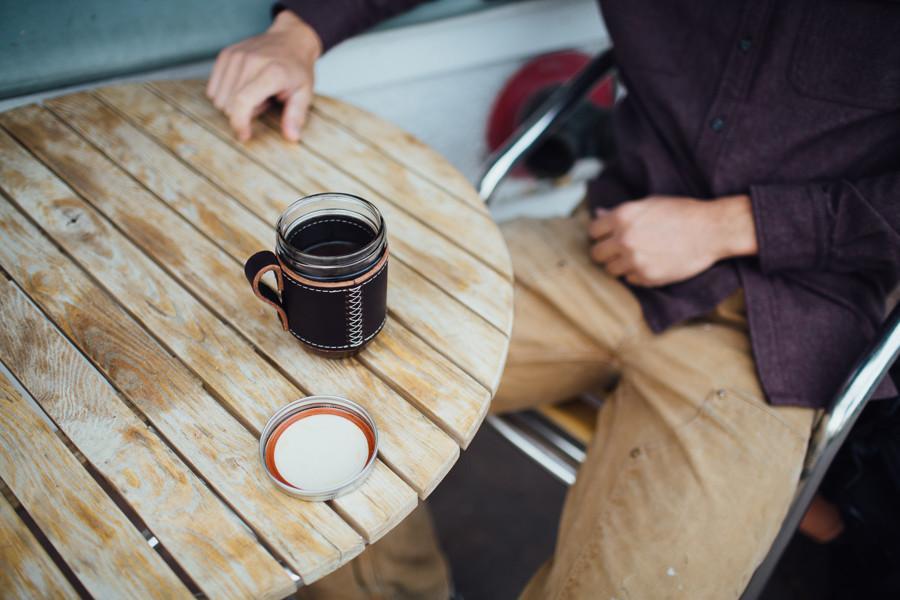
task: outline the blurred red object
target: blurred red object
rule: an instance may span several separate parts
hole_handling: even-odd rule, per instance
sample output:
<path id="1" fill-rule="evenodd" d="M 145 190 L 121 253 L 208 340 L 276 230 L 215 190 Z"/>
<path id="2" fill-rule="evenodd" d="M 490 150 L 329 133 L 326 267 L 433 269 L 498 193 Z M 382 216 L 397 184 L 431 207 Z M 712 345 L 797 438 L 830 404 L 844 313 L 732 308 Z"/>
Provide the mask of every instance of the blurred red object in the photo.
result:
<path id="1" fill-rule="evenodd" d="M 527 110 L 532 108 L 534 97 L 541 95 L 545 95 L 551 90 L 563 84 L 584 68 L 591 59 L 589 55 L 573 50 L 566 50 L 540 56 L 528 62 L 509 79 L 495 100 L 490 113 L 487 130 L 487 139 L 488 149 L 492 152 L 501 146 L 512 134 L 527 115 Z M 613 77 L 607 77 L 600 81 L 587 97 L 587 101 L 601 108 L 612 108 L 615 98 L 615 85 Z"/>

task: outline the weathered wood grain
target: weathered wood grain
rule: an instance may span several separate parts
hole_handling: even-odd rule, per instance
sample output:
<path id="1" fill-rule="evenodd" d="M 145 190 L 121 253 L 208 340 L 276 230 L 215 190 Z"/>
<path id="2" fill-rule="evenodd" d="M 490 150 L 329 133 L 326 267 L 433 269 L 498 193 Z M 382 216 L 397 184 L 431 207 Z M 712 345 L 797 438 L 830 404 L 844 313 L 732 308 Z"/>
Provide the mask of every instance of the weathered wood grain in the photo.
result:
<path id="1" fill-rule="evenodd" d="M 139 132 L 112 110 L 89 93 L 83 92 L 56 98 L 45 102 L 46 106 L 62 116 L 73 128 L 90 140 L 108 156 L 190 221 L 201 225 L 213 240 L 231 253 L 246 257 L 257 251 L 261 240 L 270 245 L 275 242 L 274 225 L 265 222 L 244 206 L 189 168 L 169 152 L 160 152 L 158 144 Z"/>
<path id="2" fill-rule="evenodd" d="M 254 431 L 258 432 L 272 412 L 289 400 L 304 395 L 235 334 L 195 301 L 175 282 L 168 278 L 83 201 L 69 193 L 65 202 L 59 202 L 67 193 L 66 188 L 49 174 L 41 175 L 43 167 L 22 154 L 11 151 L 7 170 L 33 175 L 28 185 L 13 189 L 12 194 L 77 258 L 83 261 L 128 306 L 145 308 L 133 312 L 209 384 Z M 177 265 L 185 265 L 180 246 L 166 243 L 177 230 L 188 225 L 165 210 L 159 227 L 151 226 L 142 239 L 146 248 L 159 251 L 156 256 Z M 108 203 L 125 196 L 139 211 L 117 215 L 123 227 L 134 228 L 142 201 L 152 206 L 160 206 L 154 198 L 141 198 L 147 193 L 127 178 L 120 181 L 123 187 L 109 190 L 110 196 L 99 194 Z M 384 493 L 391 499 L 407 494 L 406 505 L 398 507 L 408 513 L 415 505 L 415 493 L 398 477 L 372 480 L 367 498 L 377 499 L 380 494 L 373 485 L 391 482 L 397 489 Z M 265 381 L 249 379 L 243 384 L 247 395 L 235 396 L 235 387 L 219 375 L 247 370 L 249 362 Z M 92 194 L 96 189 L 83 187 L 94 175 L 105 170 L 77 169 L 66 172 L 81 178 L 81 190 Z M 384 523 L 370 523 L 361 517 L 353 521 L 368 528 L 361 532 L 368 537 L 377 537 L 384 529 Z M 229 268 L 214 261 L 206 262 L 203 253 L 192 256 L 193 265 L 210 266 L 237 273 L 238 267 Z M 57 128 L 44 139 L 74 137 L 75 133 Z M 31 193 L 41 186 L 51 191 L 57 202 L 46 202 L 47 196 Z M 218 294 L 221 277 L 214 273 L 205 280 Z M 186 264 L 187 277 L 203 276 Z M 182 332 L 188 324 L 198 327 L 185 336 Z M 141 288 L 154 290 L 153 295 L 141 295 Z M 449 466 L 438 465 L 446 471 L 455 459 L 455 455 L 448 460 Z M 3 116 L 5 124 L 15 123 L 15 119 Z M 443 438 L 447 437 L 432 425 L 433 432 Z M 379 513 L 367 509 L 362 515 L 369 516 Z M 219 345 L 215 354 L 209 351 L 215 344 Z M 19 133 L 28 134 L 24 128 L 15 128 Z M 418 418 L 410 427 L 421 425 Z M 75 151 L 67 157 L 75 161 Z M 56 122 L 47 112 L 42 115 Z M 415 429 L 407 435 L 415 438 Z M 192 236 L 200 237 L 188 227 Z M 396 402 L 408 406 L 401 398 Z M 194 348 L 190 354 L 184 348 Z M 459 451 L 453 446 L 451 454 Z M 35 116 L 33 122 L 42 121 Z"/>
<path id="3" fill-rule="evenodd" d="M 95 276 L 117 299 L 213 388 L 236 411 L 252 415 L 254 423 L 264 422 L 277 405 L 297 396 L 299 391 L 253 351 L 252 347 L 226 327 L 151 260 L 124 240 L 123 236 L 36 160 L 8 139 L 0 146 L 6 158 L 0 170 L 5 190 L 25 212 L 46 231 L 74 258 Z M 37 106 L 29 106 L 0 115 L 0 124 L 39 151 L 58 146 L 55 139 L 41 139 L 48 130 L 38 128 L 54 118 Z M 147 235 L 147 243 L 158 245 L 158 257 L 164 265 L 188 263 L 203 257 L 186 256 L 177 242 L 163 228 L 153 228 Z M 83 191 L 97 174 L 82 169 L 74 156 L 65 158 L 72 167 L 66 173 L 76 179 L 72 185 Z M 121 211 L 118 227 L 144 227 L 143 214 Z M 122 177 L 122 194 L 142 192 L 139 186 Z M 17 184 L 11 180 L 15 175 L 23 179 Z M 53 133 L 66 134 L 61 126 Z"/>
<path id="4" fill-rule="evenodd" d="M 240 211 L 229 208 L 234 200 L 161 147 L 158 143 L 89 93 L 78 93 L 47 101 L 45 105 L 137 180 L 189 220 L 232 255 L 242 259 L 259 249 L 273 246 L 275 236 L 273 226 L 264 223 L 240 204 Z M 388 306 L 393 314 L 428 343 L 490 390 L 494 391 L 508 339 L 482 319 L 473 318 L 470 310 L 399 260 L 391 262 Z M 218 212 L 219 205 L 225 205 L 226 216 Z M 224 232 L 231 233 L 223 240 Z"/>
<path id="5" fill-rule="evenodd" d="M 165 548 L 208 596 L 228 598 L 282 598 L 294 591 L 295 586 L 284 570 L 267 552 L 235 516 L 120 399 L 114 389 L 26 298 L 12 283 L 4 280 L 0 285 L 0 350 L 6 365 L 83 455 L 118 491 L 131 505 Z"/>
<path id="6" fill-rule="evenodd" d="M 401 325 L 389 320 L 383 332 L 373 340 L 367 350 L 359 356 L 360 361 L 383 378 L 392 381 L 403 396 L 408 398 L 435 422 L 452 423 L 451 434 L 463 448 L 471 441 L 483 421 L 490 404 L 490 395 L 487 390 L 448 361 L 434 359 L 431 348 Z M 427 361 L 429 369 L 418 368 L 423 361 Z"/>
<path id="7" fill-rule="evenodd" d="M 245 258 L 265 247 L 273 247 L 275 242 L 274 222 L 265 222 L 249 209 L 165 150 L 155 141 L 89 92 L 82 92 L 52 99 L 45 102 L 45 106 L 149 190 L 202 231 L 231 255 Z"/>
<path id="8" fill-rule="evenodd" d="M 227 412 L 188 369 L 162 346 L 6 200 L 0 200 L 0 265 L 80 349 L 182 454 L 238 513 L 307 583 L 327 574 L 362 551 L 362 540 L 327 504 L 303 502 L 276 492 L 259 465 L 257 439 Z M 0 188 L 14 185 L 29 186 L 29 180 L 14 171 L 6 171 L 8 152 L 3 147 L 4 162 L 0 163 Z M 1 134 L 0 144 L 13 143 L 5 134 Z M 61 199 L 72 198 L 68 191 Z M 43 191 L 53 198 L 52 190 Z"/>
<path id="9" fill-rule="evenodd" d="M 472 312 L 464 304 L 449 300 L 444 292 L 399 261 L 392 261 L 389 270 L 388 304 L 395 318 L 404 324 L 419 337 L 437 349 L 490 391 L 492 397 L 497 388 L 506 360 L 509 338 L 483 319 L 473 317 Z"/>
<path id="10" fill-rule="evenodd" d="M 312 109 L 313 114 L 322 116 L 373 146 L 398 163 L 482 212 L 487 213 L 487 208 L 470 182 L 440 154 L 403 129 L 360 108 L 346 102 L 320 95 L 316 97 Z"/>
<path id="11" fill-rule="evenodd" d="M 409 382 L 421 389 L 419 382 L 441 380 L 443 394 L 411 394 L 406 397 L 426 412 L 464 447 L 471 440 L 490 401 L 490 392 L 454 366 L 469 367 L 489 386 L 496 379 L 505 350 L 506 338 L 409 269 L 396 260 L 389 271 L 389 309 L 404 323 L 417 332 L 421 328 L 443 355 L 437 355 L 400 324 L 392 323 L 360 357 L 363 362 L 401 390 L 409 390 Z M 146 187 L 162 198 L 167 196 L 167 186 L 162 183 L 165 172 L 175 171 L 178 180 L 190 189 L 196 180 L 206 182 L 198 175 L 190 171 L 159 146 L 94 97 L 87 94 L 77 94 L 48 102 L 49 107 L 89 141 L 95 144 Z M 52 139 L 56 154 L 67 157 L 82 156 L 85 151 L 64 143 L 71 137 L 51 124 L 37 132 L 39 151 L 49 155 L 47 140 Z M 183 224 L 165 225 L 174 217 L 148 208 L 143 200 L 132 196 L 127 189 L 125 203 L 139 203 L 148 220 L 171 235 L 174 229 L 185 230 Z M 221 220 L 221 225 L 248 239 L 254 239 L 258 249 L 272 246 L 270 230 L 264 238 L 254 229 L 242 230 L 243 222 L 228 217 Z M 410 360 L 398 362 L 396 352 L 385 350 L 379 339 L 401 336 L 417 349 Z M 232 267 L 237 296 L 253 302 L 238 271 Z M 108 172 L 95 161 L 72 166 L 82 172 Z M 207 252 L 192 250 L 183 243 L 182 252 L 196 257 L 195 263 L 205 265 Z M 194 220 L 196 228 L 215 240 L 218 223 L 213 228 Z M 182 208 L 177 202 L 168 203 L 188 219 L 201 208 Z M 226 248 L 231 257 L 240 262 L 248 255 Z M 108 194 L 103 190 L 87 190 L 92 196 Z M 107 213 L 113 221 L 120 221 L 119 216 Z M 191 234 L 186 231 L 182 235 L 193 242 Z M 262 321 L 267 328 L 272 324 L 270 319 Z M 265 314 L 266 308 L 259 304 L 260 314 Z M 193 201 L 185 197 L 182 202 L 189 205 Z M 236 297 L 229 290 L 227 300 Z M 111 181 L 114 190 L 122 187 Z M 217 283 L 214 292 L 224 287 Z M 52 158 L 54 165 L 60 162 L 58 158 Z M 59 172 L 68 172 L 64 164 Z M 387 343 L 396 345 L 396 339 Z"/>
<path id="12" fill-rule="evenodd" d="M 353 118 L 366 120 L 357 132 L 340 120 L 341 102 L 320 98 L 305 145 L 286 145 L 268 121 L 255 143 L 236 145 L 225 122 L 203 97 L 196 82 L 115 88 L 54 100 L 48 110 L 31 108 L 0 116 L 0 123 L 19 139 L 18 143 L 0 130 L 0 192 L 0 249 L 0 266 L 17 283 L 0 286 L 0 319 L 9 322 L 9 310 L 31 311 L 35 356 L 26 353 L 17 327 L 0 332 L 0 348 L 73 442 L 67 457 L 81 452 L 133 507 L 186 571 L 212 596 L 279 594 L 292 588 L 283 571 L 269 574 L 275 561 L 246 534 L 230 531 L 239 522 L 203 484 L 210 485 L 274 552 L 309 583 L 348 561 L 363 549 L 358 531 L 370 543 L 386 533 L 438 484 L 457 457 L 477 430 L 502 371 L 513 314 L 509 262 L 502 240 L 470 186 L 433 151 L 359 110 Z M 392 259 L 388 325 L 371 346 L 355 360 L 332 361 L 309 354 L 278 330 L 273 315 L 247 291 L 238 263 L 252 251 L 272 245 L 274 220 L 288 202 L 299 195 L 336 189 L 357 193 L 376 201 L 389 224 Z M 329 504 L 307 503 L 275 492 L 258 463 L 255 435 L 274 408 L 303 393 L 334 393 L 352 397 L 369 408 L 381 429 L 383 458 L 360 489 Z M 195 523 L 168 517 L 165 508 L 176 502 L 200 514 Z M 69 345 L 14 286 L 18 284 L 75 345 Z M 153 426 L 148 430 L 95 369 L 99 370 Z M 203 571 L 220 560 L 217 550 L 233 570 L 214 577 Z M 94 387 L 102 391 L 80 406 L 71 400 Z M 408 156 L 396 155 L 403 142 L 411 147 Z M 234 538 L 250 544 L 249 559 Z M 218 510 L 225 516 L 220 523 L 209 520 Z M 194 537 L 201 540 L 194 548 L 183 547 Z M 98 440 L 102 422 L 112 424 Z"/>
<path id="13" fill-rule="evenodd" d="M 20 501 L 31 517 L 88 591 L 98 597 L 192 598 L 190 592 L 147 543 L 145 539 L 84 469 L 47 424 L 37 415 L 4 374 L 0 374 L 0 470 L 0 476 Z"/>
<path id="14" fill-rule="evenodd" d="M 310 112 L 300 144 L 351 178 L 372 189 L 440 235 L 467 251 L 511 280 L 510 260 L 504 243 L 483 203 L 473 204 L 455 197 L 350 133 L 315 112 Z M 167 97 L 187 99 L 213 107 L 205 95 L 205 82 L 197 80 L 158 81 L 148 86 Z M 271 112 L 260 118 L 260 125 L 268 123 L 280 132 L 277 116 Z M 257 127 L 256 134 L 263 133 L 263 127 Z M 229 132 L 229 139 L 234 139 L 233 133 Z M 449 170 L 454 170 L 444 161 Z"/>
<path id="15" fill-rule="evenodd" d="M 14 509 L 18 509 L 20 505 L 18 501 L 6 485 L 0 480 L 0 493 L 3 497 Z"/>
<path id="16" fill-rule="evenodd" d="M 258 211 L 253 205 L 262 204 L 255 198 L 261 193 L 265 195 L 267 204 L 275 203 L 274 194 L 282 198 L 282 208 L 296 197 L 318 192 L 338 190 L 362 195 L 376 204 L 388 223 L 388 235 L 393 257 L 402 261 L 456 298 L 507 334 L 511 325 L 511 286 L 509 281 L 454 244 L 437 235 L 376 191 L 347 176 L 303 146 L 286 144 L 274 130 L 261 127 L 256 137 L 239 151 L 231 146 L 230 133 L 214 134 L 145 88 L 121 86 L 97 90 L 98 95 L 151 134 L 163 144 L 250 208 L 267 221 L 274 223 L 280 213 L 276 210 Z M 197 103 L 213 112 L 208 123 L 200 114 L 191 114 L 208 126 L 227 127 L 227 123 L 206 101 Z M 248 159 L 244 153 L 253 157 L 255 162 Z"/>
<path id="17" fill-rule="evenodd" d="M 78 599 L 78 595 L 71 585 L 66 579 L 5 498 L 0 497 L 0 572 L 0 598 L 12 600 L 42 599 L 47 598 Z"/>
<path id="18" fill-rule="evenodd" d="M 398 485 L 398 476 L 381 461 L 376 461 L 374 468 L 363 485 L 358 489 L 331 502 L 337 512 L 359 531 L 364 532 L 366 542 L 370 544 L 375 542 L 392 529 L 414 510 L 418 502 L 418 496 L 412 488 L 406 485 Z"/>
<path id="19" fill-rule="evenodd" d="M 271 312 L 250 293 L 239 265 L 97 153 L 49 114 L 33 106 L 2 115 L 0 121 L 70 182 L 80 193 L 105 210 L 108 216 L 137 241 L 145 251 L 178 277 L 180 282 L 208 302 L 272 357 L 310 393 L 336 393 L 354 398 L 370 409 L 382 435 L 382 456 L 423 494 L 429 493 L 458 457 L 458 449 L 451 439 L 356 360 L 336 362 L 308 352 L 273 324 Z M 97 274 L 117 275 L 122 282 L 110 281 L 108 287 L 126 304 L 139 304 L 143 298 L 134 293 L 135 275 L 164 299 L 169 318 L 159 319 L 154 311 L 143 311 L 138 317 L 175 347 L 179 333 L 171 327 L 172 315 L 181 315 L 179 328 L 186 322 L 201 323 L 205 337 L 222 339 L 222 351 L 206 357 L 178 354 L 222 394 L 233 394 L 233 390 L 218 383 L 215 371 L 241 370 L 250 359 L 260 362 L 257 368 L 264 378 L 284 380 L 278 373 L 198 303 L 191 301 L 177 283 L 166 277 L 118 233 L 106 225 L 84 202 L 68 200 L 68 214 L 57 215 L 52 204 L 19 189 L 23 206 L 27 203 L 59 242 Z M 251 404 L 236 400 L 235 409 L 249 414 L 259 424 L 288 399 L 302 394 L 294 387 L 288 394 L 263 391 L 252 396 Z M 73 244 L 69 222 L 73 210 L 83 211 L 83 227 L 95 233 L 87 245 L 82 236 Z M 14 158 L 11 165 L 24 172 L 29 166 Z M 114 263 L 130 265 L 125 279 Z M 99 237 L 103 248 L 91 248 Z M 112 269 L 109 257 L 115 257 Z"/>
<path id="20" fill-rule="evenodd" d="M 406 166 L 398 163 L 316 112 L 311 112 L 305 125 L 302 144 L 349 176 L 376 190 L 385 197 L 398 199 L 400 205 L 425 224 L 446 236 L 509 279 L 512 278 L 510 260 L 504 242 L 489 213 L 481 207 L 476 208 L 471 204 L 461 200 L 412 171 Z M 262 121 L 280 133 L 279 123 L 274 112 L 262 116 Z"/>

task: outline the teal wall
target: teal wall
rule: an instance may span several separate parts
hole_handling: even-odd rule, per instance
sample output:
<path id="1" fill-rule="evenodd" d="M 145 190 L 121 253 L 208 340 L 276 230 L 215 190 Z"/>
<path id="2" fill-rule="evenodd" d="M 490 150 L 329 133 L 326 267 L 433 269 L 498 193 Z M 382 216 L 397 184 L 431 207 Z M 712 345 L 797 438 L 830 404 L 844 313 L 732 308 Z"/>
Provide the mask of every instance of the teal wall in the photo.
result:
<path id="1" fill-rule="evenodd" d="M 0 0 L 0 97 L 7 97 L 80 82 L 186 62 L 211 56 L 223 46 L 263 30 L 269 21 L 270 3 L 258 0 Z"/>
<path id="2" fill-rule="evenodd" d="M 272 1 L 266 0 L 0 0 L 0 98 L 8 97 L 213 57 L 224 46 L 260 32 L 268 25 Z M 397 26 L 454 15 L 482 8 L 487 0 L 437 0 L 381 26 Z"/>

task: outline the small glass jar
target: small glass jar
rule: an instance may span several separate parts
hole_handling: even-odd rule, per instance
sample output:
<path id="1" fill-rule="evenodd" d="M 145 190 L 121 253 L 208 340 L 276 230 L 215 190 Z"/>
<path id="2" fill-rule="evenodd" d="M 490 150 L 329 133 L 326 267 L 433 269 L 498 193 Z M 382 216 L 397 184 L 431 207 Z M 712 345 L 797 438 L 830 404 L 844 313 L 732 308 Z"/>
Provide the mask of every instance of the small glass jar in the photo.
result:
<path id="1" fill-rule="evenodd" d="M 288 494 L 312 501 L 326 501 L 348 493 L 361 485 L 372 470 L 378 453 L 379 435 L 375 422 L 366 410 L 360 405 L 345 398 L 334 396 L 312 396 L 296 400 L 279 409 L 268 421 L 261 434 L 259 444 L 259 456 L 261 464 L 268 477 L 277 488 Z M 286 481 L 278 469 L 275 458 L 275 450 L 281 434 L 293 423 L 305 417 L 328 414 L 344 418 L 358 428 L 365 439 L 367 448 L 366 459 L 357 472 L 352 473 L 345 480 L 323 489 L 302 489 Z M 346 440 L 330 438 L 324 441 L 325 445 L 316 450 L 326 455 L 326 461 L 332 456 L 347 451 L 342 445 Z"/>
<path id="2" fill-rule="evenodd" d="M 244 273 L 255 295 L 261 300 L 275 309 L 283 328 L 312 350 L 336 358 L 352 355 L 363 349 L 383 328 L 387 319 L 388 249 L 385 223 L 378 209 L 365 199 L 345 193 L 322 193 L 295 200 L 276 222 L 276 251 L 262 250 L 246 259 Z M 277 292 L 262 283 L 262 276 L 271 272 L 276 276 Z"/>
<path id="3" fill-rule="evenodd" d="M 351 194 L 329 192 L 316 194 L 296 200 L 284 211 L 277 221 L 276 254 L 285 266 L 304 277 L 318 281 L 329 282 L 351 280 L 370 269 L 382 258 L 387 246 L 386 226 L 380 212 L 371 202 Z"/>

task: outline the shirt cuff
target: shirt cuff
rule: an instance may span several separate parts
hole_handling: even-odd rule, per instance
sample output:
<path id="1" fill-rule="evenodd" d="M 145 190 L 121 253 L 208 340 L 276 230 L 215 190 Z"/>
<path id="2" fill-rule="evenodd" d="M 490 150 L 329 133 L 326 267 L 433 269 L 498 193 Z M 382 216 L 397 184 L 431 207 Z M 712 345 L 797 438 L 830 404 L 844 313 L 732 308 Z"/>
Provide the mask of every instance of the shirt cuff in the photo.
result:
<path id="1" fill-rule="evenodd" d="M 758 256 L 762 272 L 767 274 L 787 270 L 819 270 L 824 267 L 828 252 L 828 201 L 820 185 L 761 185 L 751 187 L 750 191 L 752 211 L 755 224 L 758 248 Z"/>
<path id="2" fill-rule="evenodd" d="M 332 2 L 300 0 L 282 0 L 273 4 L 272 11 L 273 18 L 283 10 L 288 9 L 310 26 L 318 35 L 321 41 L 323 54 L 333 47 L 356 33 L 350 25 L 353 20 L 346 15 L 341 16 L 342 11 L 334 7 Z"/>

